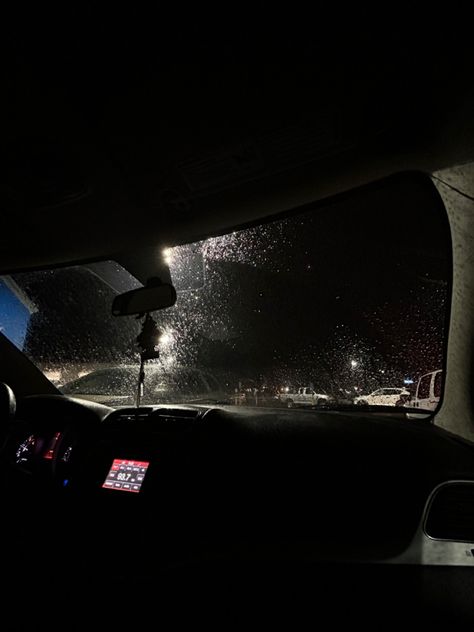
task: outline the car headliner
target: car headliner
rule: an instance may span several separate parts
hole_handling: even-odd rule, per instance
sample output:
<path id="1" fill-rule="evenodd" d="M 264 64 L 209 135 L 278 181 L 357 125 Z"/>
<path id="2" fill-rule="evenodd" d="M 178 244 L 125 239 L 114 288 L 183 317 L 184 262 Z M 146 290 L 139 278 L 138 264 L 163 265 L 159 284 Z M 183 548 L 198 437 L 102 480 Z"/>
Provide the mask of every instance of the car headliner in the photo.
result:
<path id="1" fill-rule="evenodd" d="M 7 48 L 2 155 L 2 230 L 0 234 L 0 271 L 108 257 L 139 249 L 188 242 L 339 193 L 403 169 L 433 170 L 467 160 L 474 155 L 473 93 L 465 77 L 470 76 L 470 44 L 457 33 L 445 32 L 442 46 L 436 29 L 401 31 L 394 26 L 364 34 L 356 28 L 338 25 L 337 33 L 299 23 L 298 28 L 263 32 L 249 19 L 244 43 L 241 29 L 223 26 L 221 32 L 204 24 L 180 25 L 179 34 L 148 24 L 145 16 L 128 8 L 126 17 L 115 14 L 105 34 L 88 14 L 77 16 L 63 29 L 24 31 L 24 23 L 13 25 L 6 37 Z"/>

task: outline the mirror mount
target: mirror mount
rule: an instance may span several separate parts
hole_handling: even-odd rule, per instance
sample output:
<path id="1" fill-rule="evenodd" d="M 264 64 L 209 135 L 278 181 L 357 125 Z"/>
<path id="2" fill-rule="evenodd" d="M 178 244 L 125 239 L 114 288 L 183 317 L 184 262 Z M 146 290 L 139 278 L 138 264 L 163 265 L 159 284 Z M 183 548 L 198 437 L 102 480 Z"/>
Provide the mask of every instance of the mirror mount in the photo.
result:
<path id="1" fill-rule="evenodd" d="M 145 379 L 145 363 L 149 360 L 154 359 L 158 359 L 160 356 L 158 345 L 159 344 L 160 332 L 155 320 L 151 317 L 149 313 L 146 313 L 140 332 L 136 339 L 137 343 L 140 348 L 140 365 L 137 390 L 136 403 L 137 410 L 140 406 L 141 398 L 143 396 Z M 136 318 L 140 318 L 144 315 L 140 315 Z"/>
<path id="2" fill-rule="evenodd" d="M 136 405 L 139 409 L 144 390 L 145 374 L 145 363 L 152 359 L 158 359 L 160 355 L 158 346 L 161 333 L 156 322 L 149 313 L 153 311 L 168 308 L 175 304 L 177 298 L 175 288 L 169 283 L 164 283 L 157 277 L 151 277 L 147 282 L 145 286 L 116 296 L 112 305 L 112 314 L 116 316 L 131 315 L 136 315 L 137 319 L 144 318 L 141 329 L 136 341 L 140 349 L 140 365 L 137 388 Z"/>
<path id="3" fill-rule="evenodd" d="M 149 313 L 146 313 L 141 330 L 136 340 L 140 348 L 140 356 L 143 361 L 154 359 L 158 359 L 160 356 L 158 346 L 161 333 L 158 328 L 155 320 L 151 317 Z"/>

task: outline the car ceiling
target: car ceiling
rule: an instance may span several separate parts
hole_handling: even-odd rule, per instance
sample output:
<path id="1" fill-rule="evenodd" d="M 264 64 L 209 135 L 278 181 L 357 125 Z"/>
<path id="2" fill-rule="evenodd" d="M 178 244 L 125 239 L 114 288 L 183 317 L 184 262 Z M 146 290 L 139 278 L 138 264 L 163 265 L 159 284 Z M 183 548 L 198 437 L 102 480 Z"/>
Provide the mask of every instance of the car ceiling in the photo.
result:
<path id="1" fill-rule="evenodd" d="M 151 21 L 134 12 L 104 23 L 84 12 L 61 28 L 42 20 L 40 28 L 19 28 L 16 22 L 6 35 L 5 67 L 0 186 L 2 229 L 0 233 L 0 267 L 2 271 L 114 256 L 143 248 L 187 242 L 236 227 L 312 201 L 319 200 L 403 169 L 433 170 L 472 159 L 474 143 L 473 94 L 470 83 L 471 47 L 458 33 L 441 37 L 437 30 L 385 28 L 367 36 L 354 29 L 325 29 L 300 21 L 297 26 L 263 31 L 250 20 L 233 28 L 224 23 L 218 29 L 190 19 L 176 31 L 167 28 L 166 20 Z"/>

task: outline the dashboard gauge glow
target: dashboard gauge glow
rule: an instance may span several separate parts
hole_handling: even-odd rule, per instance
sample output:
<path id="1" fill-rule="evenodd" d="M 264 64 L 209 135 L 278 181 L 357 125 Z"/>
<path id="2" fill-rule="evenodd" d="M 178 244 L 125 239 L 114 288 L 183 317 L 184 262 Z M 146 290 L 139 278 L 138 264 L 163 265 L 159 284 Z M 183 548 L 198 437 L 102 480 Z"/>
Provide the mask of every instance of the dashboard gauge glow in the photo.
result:
<path id="1" fill-rule="evenodd" d="M 19 444 L 15 454 L 15 460 L 18 465 L 26 464 L 34 454 L 36 446 L 36 439 L 35 435 L 31 434 L 24 440 Z"/>
<path id="2" fill-rule="evenodd" d="M 65 450 L 61 457 L 61 461 L 65 462 L 63 463 L 68 463 L 70 460 L 72 453 L 73 448 L 70 444 Z"/>
<path id="3" fill-rule="evenodd" d="M 102 487 L 108 489 L 138 493 L 141 488 L 149 463 L 145 461 L 139 461 L 118 459 L 114 459 L 111 467 Z"/>

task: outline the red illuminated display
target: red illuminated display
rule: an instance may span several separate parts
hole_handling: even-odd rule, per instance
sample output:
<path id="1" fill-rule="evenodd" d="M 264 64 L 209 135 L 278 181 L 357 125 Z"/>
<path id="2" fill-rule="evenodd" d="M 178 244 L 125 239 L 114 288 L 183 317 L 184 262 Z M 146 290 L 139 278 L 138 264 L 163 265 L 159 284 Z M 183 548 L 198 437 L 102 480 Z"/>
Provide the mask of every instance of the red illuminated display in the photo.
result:
<path id="1" fill-rule="evenodd" d="M 111 467 L 102 487 L 108 489 L 137 493 L 139 492 L 150 462 L 119 459 L 114 459 Z"/>
<path id="2" fill-rule="evenodd" d="M 43 455 L 43 458 L 48 460 L 52 460 L 54 456 L 54 452 L 56 445 L 59 440 L 61 436 L 61 432 L 56 432 L 55 434 L 50 441 Z"/>

